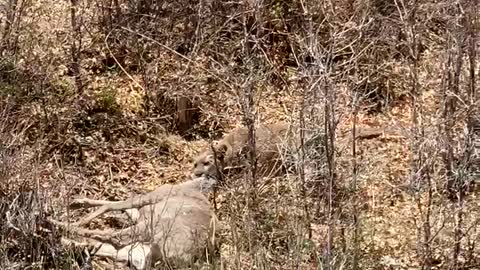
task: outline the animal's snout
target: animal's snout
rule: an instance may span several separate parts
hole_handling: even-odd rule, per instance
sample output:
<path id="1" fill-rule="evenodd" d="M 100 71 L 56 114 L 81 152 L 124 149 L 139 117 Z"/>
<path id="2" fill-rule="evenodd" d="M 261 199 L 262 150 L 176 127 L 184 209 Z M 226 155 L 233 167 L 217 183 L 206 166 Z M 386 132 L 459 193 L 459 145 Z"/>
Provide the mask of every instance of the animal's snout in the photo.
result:
<path id="1" fill-rule="evenodd" d="M 204 173 L 200 172 L 193 172 L 191 176 L 193 179 L 196 178 L 198 178 L 204 176 Z"/>

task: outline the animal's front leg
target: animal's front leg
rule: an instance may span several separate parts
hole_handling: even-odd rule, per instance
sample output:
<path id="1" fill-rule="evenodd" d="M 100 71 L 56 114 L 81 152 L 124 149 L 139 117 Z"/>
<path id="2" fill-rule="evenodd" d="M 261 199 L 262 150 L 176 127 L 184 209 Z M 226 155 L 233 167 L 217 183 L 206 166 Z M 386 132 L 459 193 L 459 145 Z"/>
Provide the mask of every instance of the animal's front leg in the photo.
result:
<path id="1" fill-rule="evenodd" d="M 135 209 L 128 209 L 124 210 L 127 215 L 133 223 L 137 223 L 138 220 L 140 216 L 140 214 L 139 210 L 134 208 Z"/>
<path id="2" fill-rule="evenodd" d="M 84 198 L 80 198 L 82 199 L 77 199 L 73 200 L 69 207 L 73 209 L 85 208 L 98 207 L 98 206 L 111 205 L 119 202 L 117 201 L 99 200 Z M 135 224 L 139 217 L 139 211 L 136 209 L 126 209 L 122 211 L 124 211 L 132 222 Z"/>
<path id="3" fill-rule="evenodd" d="M 92 255 L 94 256 L 110 258 L 110 259 L 121 262 L 128 263 L 133 266 L 138 270 L 143 270 L 147 268 L 147 265 L 151 263 L 151 249 L 149 245 L 138 243 L 131 244 L 119 249 L 117 249 L 113 246 L 109 244 L 97 242 L 94 249 L 96 252 Z"/>
<path id="4" fill-rule="evenodd" d="M 74 225 L 79 226 L 84 225 L 88 223 L 95 218 L 105 213 L 113 211 L 118 211 L 131 209 L 140 208 L 146 205 L 153 204 L 160 200 L 160 198 L 166 197 L 172 191 L 172 187 L 166 186 L 165 185 L 163 189 L 159 188 L 156 191 L 142 195 L 139 195 L 132 198 L 124 201 L 110 202 L 101 206 L 97 210 L 90 214 L 85 217 Z M 132 217 L 138 218 L 138 215 L 134 215 L 134 211 L 131 211 Z"/>
<path id="5" fill-rule="evenodd" d="M 62 243 L 67 245 L 72 244 L 78 246 L 88 247 L 92 248 L 93 252 L 92 256 L 102 257 L 109 258 L 115 261 L 127 263 L 134 266 L 138 270 L 142 270 L 146 269 L 147 265 L 151 263 L 151 249 L 149 245 L 142 244 L 138 243 L 131 244 L 117 250 L 113 245 L 90 239 L 85 242 L 78 242 L 70 239 L 62 238 Z"/>

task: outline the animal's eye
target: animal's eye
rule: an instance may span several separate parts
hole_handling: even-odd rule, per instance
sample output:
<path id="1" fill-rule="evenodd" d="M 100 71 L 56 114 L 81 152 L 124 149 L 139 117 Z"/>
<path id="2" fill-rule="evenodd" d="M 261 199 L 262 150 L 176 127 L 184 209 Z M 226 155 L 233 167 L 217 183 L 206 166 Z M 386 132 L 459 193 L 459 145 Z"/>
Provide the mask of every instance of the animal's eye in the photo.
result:
<path id="1" fill-rule="evenodd" d="M 203 165 L 206 166 L 210 165 L 210 161 L 205 161 L 204 160 Z"/>

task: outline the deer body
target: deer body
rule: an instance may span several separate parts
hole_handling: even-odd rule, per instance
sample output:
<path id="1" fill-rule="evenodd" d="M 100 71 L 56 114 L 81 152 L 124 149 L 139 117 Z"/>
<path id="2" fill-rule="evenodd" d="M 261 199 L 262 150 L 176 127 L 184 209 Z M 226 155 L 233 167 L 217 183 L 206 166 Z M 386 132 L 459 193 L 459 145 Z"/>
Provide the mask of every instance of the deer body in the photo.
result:
<path id="1" fill-rule="evenodd" d="M 191 264 L 193 260 L 205 253 L 205 249 L 212 251 L 217 245 L 215 235 L 217 219 L 209 204 L 207 195 L 214 181 L 204 178 L 197 178 L 178 185 L 164 185 L 149 193 L 133 197 L 132 199 L 118 202 L 83 199 L 75 200 L 70 206 L 75 207 L 88 207 L 101 206 L 100 208 L 73 226 L 70 226 L 70 231 L 89 239 L 85 245 L 98 247 L 96 255 L 111 258 L 118 261 L 127 262 L 139 269 L 145 269 L 150 265 L 160 261 L 166 264 L 173 264 L 177 266 Z M 118 231 L 108 230 L 87 230 L 79 227 L 106 212 L 121 210 L 135 210 L 130 212 L 134 225 Z M 54 221 L 65 228 L 66 224 Z"/>

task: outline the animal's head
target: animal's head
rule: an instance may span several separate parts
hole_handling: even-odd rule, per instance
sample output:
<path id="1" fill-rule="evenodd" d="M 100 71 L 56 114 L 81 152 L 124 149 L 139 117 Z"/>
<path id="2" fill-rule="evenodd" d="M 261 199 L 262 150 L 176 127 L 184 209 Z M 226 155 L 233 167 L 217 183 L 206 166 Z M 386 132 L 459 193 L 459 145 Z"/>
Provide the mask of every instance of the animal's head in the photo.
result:
<path id="1" fill-rule="evenodd" d="M 226 153 L 228 149 L 228 146 L 224 144 L 218 144 L 211 147 L 207 150 L 201 153 L 195 158 L 194 162 L 194 166 L 192 174 L 192 178 L 195 178 L 203 176 L 208 177 L 219 178 L 219 174 L 223 169 L 223 165 L 224 167 Z M 214 161 L 216 156 L 216 162 Z M 218 164 L 219 168 L 216 168 Z"/>

